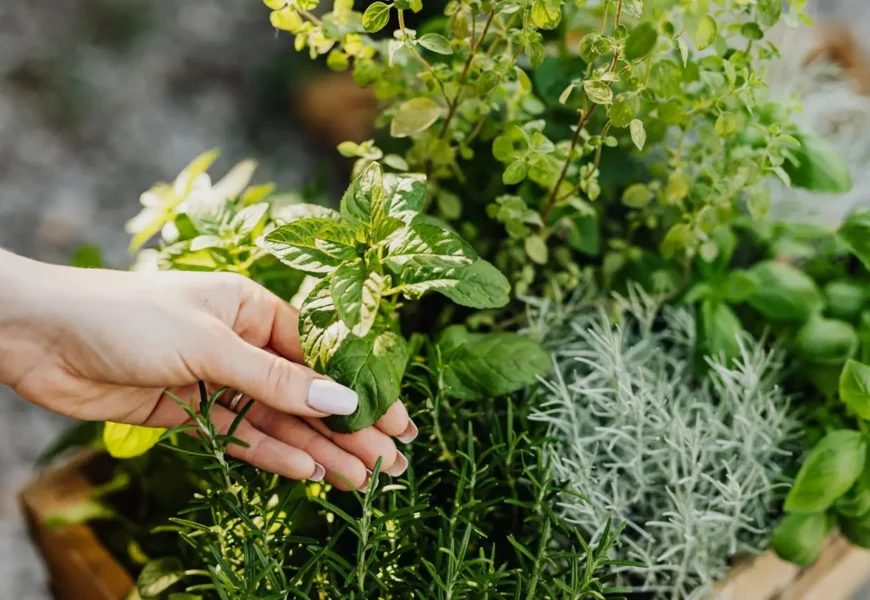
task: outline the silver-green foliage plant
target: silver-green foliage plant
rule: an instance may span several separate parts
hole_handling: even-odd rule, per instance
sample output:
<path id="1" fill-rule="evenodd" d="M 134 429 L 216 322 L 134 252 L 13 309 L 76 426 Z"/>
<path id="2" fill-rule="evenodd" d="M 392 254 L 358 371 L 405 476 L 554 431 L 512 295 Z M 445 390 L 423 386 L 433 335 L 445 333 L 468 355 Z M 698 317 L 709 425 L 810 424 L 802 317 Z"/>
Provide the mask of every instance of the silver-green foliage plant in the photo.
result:
<path id="1" fill-rule="evenodd" d="M 570 489 L 588 496 L 589 502 L 563 497 L 556 508 L 567 520 L 589 534 L 599 530 L 609 517 L 627 523 L 617 558 L 635 560 L 649 565 L 634 582 L 657 597 L 678 600 L 706 597 L 715 581 L 726 575 L 731 555 L 763 551 L 788 481 L 785 473 L 794 460 L 790 452 L 799 425 L 789 412 L 789 400 L 777 384 L 782 375 L 781 356 L 747 337 L 740 338 L 740 354 L 732 364 L 708 358 L 706 376 L 696 365 L 695 317 L 687 308 L 661 308 L 641 292 L 615 302 L 619 313 L 591 312 L 582 304 L 558 308 L 544 302 L 538 304 L 536 326 L 555 356 L 556 372 L 542 383 L 540 406 L 532 418 L 548 423 L 555 474 Z"/>

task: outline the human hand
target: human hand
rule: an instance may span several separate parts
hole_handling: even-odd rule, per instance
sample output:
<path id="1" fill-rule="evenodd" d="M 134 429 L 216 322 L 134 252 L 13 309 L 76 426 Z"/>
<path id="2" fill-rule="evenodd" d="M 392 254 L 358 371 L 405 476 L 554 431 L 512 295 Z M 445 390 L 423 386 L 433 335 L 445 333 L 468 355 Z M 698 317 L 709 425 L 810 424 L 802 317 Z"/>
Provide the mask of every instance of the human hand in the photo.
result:
<path id="1" fill-rule="evenodd" d="M 21 397 L 58 413 L 84 420 L 104 420 L 169 429 L 187 422 L 189 416 L 165 393 L 167 389 L 183 399 L 198 399 L 197 382 L 204 379 L 214 389 L 224 386 L 257 400 L 234 435 L 250 446 L 229 445 L 229 453 L 262 469 L 295 479 L 326 480 L 344 490 L 339 473 L 356 487 L 363 486 L 379 457 L 382 471 L 399 476 L 407 467 L 407 459 L 397 450 L 391 435 L 406 443 L 416 438 L 417 430 L 399 401 L 373 426 L 350 435 L 331 432 L 320 420 L 329 414 L 352 414 L 358 401 L 356 393 L 304 366 L 298 331 L 296 310 L 254 282 L 234 274 L 177 272 L 135 273 L 44 265 L 0 251 L 0 382 L 10 385 Z M 237 415 L 226 406 L 216 404 L 210 416 L 219 428 L 227 429 Z M 229 392 L 219 402 L 230 403 L 236 394 Z"/>

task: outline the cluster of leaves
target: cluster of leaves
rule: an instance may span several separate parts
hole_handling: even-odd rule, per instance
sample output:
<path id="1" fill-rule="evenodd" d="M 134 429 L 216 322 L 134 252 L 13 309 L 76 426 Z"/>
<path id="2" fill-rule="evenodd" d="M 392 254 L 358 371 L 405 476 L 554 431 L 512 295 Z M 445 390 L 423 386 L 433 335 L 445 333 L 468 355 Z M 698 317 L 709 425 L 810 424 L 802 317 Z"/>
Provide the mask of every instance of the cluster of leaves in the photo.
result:
<path id="1" fill-rule="evenodd" d="M 190 405 L 177 398 L 194 423 L 167 434 L 168 446 L 183 453 L 202 474 L 201 490 L 180 516 L 158 530 L 176 532 L 186 544 L 185 561 L 177 555 L 154 559 L 141 570 L 136 593 L 141 598 L 241 600 L 283 598 L 507 598 L 614 598 L 628 590 L 612 585 L 613 569 L 639 565 L 609 558 L 621 528 L 608 526 L 590 545 L 576 528 L 552 512 L 551 507 L 570 494 L 557 486 L 539 427 L 525 425 L 525 408 L 492 397 L 513 384 L 497 373 L 503 363 L 529 371 L 527 364 L 548 365 L 549 357 L 531 340 L 504 333 L 498 338 L 448 328 L 435 342 L 427 342 L 410 366 L 405 391 L 413 406 L 430 405 L 416 417 L 423 431 L 430 432 L 431 442 L 409 448 L 410 467 L 401 480 L 391 480 L 375 471 L 366 493 L 329 494 L 328 485 L 291 482 L 258 471 L 226 456 L 227 444 L 236 443 L 231 432 L 220 434 L 208 418 L 219 392 L 209 397 L 204 387 Z M 176 443 L 172 436 L 190 427 L 199 433 L 199 449 Z M 458 342 L 468 340 L 474 365 L 464 364 L 469 355 Z M 478 353 L 481 344 L 490 345 L 493 352 Z"/>
<path id="2" fill-rule="evenodd" d="M 615 557 L 648 564 L 648 569 L 621 574 L 621 583 L 660 599 L 709 598 L 714 585 L 726 575 L 733 554 L 763 552 L 789 479 L 800 426 L 780 385 L 784 375 L 782 354 L 765 349 L 763 344 L 743 334 L 738 339 L 740 354 L 733 364 L 712 357 L 706 360 L 709 374 L 699 370 L 694 360 L 698 343 L 694 313 L 684 307 L 663 307 L 639 289 L 605 303 L 609 310 L 590 310 L 590 302 L 602 301 L 600 297 L 576 297 L 562 305 L 535 299 L 532 323 L 554 354 L 557 367 L 548 379 L 532 418 L 547 424 L 556 478 L 570 489 L 589 495 L 589 503 L 566 497 L 558 504 L 560 514 L 591 536 L 612 519 L 627 522 Z"/>
<path id="3" fill-rule="evenodd" d="M 867 241 L 870 230 L 870 212 L 859 211 L 848 218 L 834 237 L 829 232 L 803 228 L 779 232 L 767 241 L 781 262 L 765 261 L 751 269 L 762 274 L 757 291 L 749 297 L 749 303 L 769 320 L 781 322 L 780 335 L 787 340 L 795 359 L 801 363 L 802 387 L 818 407 L 811 415 L 817 442 L 805 459 L 784 505 L 786 515 L 776 531 L 771 545 L 782 557 L 801 565 L 810 564 L 816 559 L 828 534 L 836 525 L 851 542 L 870 548 L 870 463 L 866 459 L 869 450 L 866 422 L 870 415 L 870 312 L 867 268 L 870 263 Z"/>
<path id="4" fill-rule="evenodd" d="M 690 3 L 665 0 L 602 0 L 575 7 L 558 0 L 499 1 L 455 0 L 445 3 L 443 19 L 423 23 L 418 33 L 406 20 L 423 7 L 419 1 L 371 2 L 362 14 L 343 1 L 320 19 L 311 14 L 318 1 L 266 0 L 275 27 L 295 34 L 297 48 L 328 55 L 327 64 L 338 70 L 352 68 L 356 82 L 372 88 L 385 107 L 379 124 L 389 125 L 389 137 L 382 142 L 397 151 L 387 155 L 373 142 L 341 144 L 340 151 L 364 164 L 383 157 L 392 167 L 425 173 L 430 179 L 427 202 L 447 221 L 473 215 L 474 223 L 463 223 L 465 236 L 493 247 L 492 256 L 521 294 L 536 286 L 571 290 L 579 280 L 583 257 L 603 258 L 607 280 L 626 270 L 650 271 L 638 262 L 656 261 L 657 287 L 678 288 L 681 269 L 662 263 L 659 253 L 682 264 L 699 254 L 711 262 L 718 251 L 709 235 L 745 208 L 757 219 L 766 213 L 769 200 L 766 176 L 805 186 L 802 177 L 792 177 L 800 161 L 802 134 L 789 124 L 782 105 L 767 100 L 761 67 L 777 53 L 763 33 L 784 17 L 781 1 Z M 792 2 L 786 21 L 807 20 L 799 0 Z M 481 222 L 486 215 L 505 226 L 506 237 Z M 370 36 L 393 23 L 399 25 L 386 40 Z M 620 217 L 609 230 L 605 218 L 616 212 Z"/>

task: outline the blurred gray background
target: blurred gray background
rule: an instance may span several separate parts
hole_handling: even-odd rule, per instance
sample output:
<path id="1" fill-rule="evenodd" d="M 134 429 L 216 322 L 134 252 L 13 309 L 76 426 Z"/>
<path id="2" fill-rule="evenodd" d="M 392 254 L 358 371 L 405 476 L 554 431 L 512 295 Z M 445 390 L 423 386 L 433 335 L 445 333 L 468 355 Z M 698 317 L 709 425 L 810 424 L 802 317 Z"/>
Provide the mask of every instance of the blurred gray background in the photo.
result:
<path id="1" fill-rule="evenodd" d="M 285 189 L 304 184 L 321 161 L 325 145 L 311 142 L 289 117 L 292 80 L 307 76 L 303 60 L 285 58 L 293 42 L 289 36 L 276 37 L 268 22 L 268 10 L 257 0 L 0 0 L 0 246 L 45 261 L 64 263 L 82 242 L 99 244 L 109 265 L 121 267 L 127 264 L 125 222 L 138 211 L 138 195 L 157 180 L 171 180 L 190 159 L 206 149 L 219 146 L 224 153 L 212 171 L 218 175 L 241 158 L 254 157 L 262 162 L 258 181 L 275 180 Z M 0 390 L 0 600 L 47 600 L 44 573 L 24 531 L 15 501 L 16 492 L 32 475 L 33 464 L 41 451 L 65 425 L 64 420 L 26 404 L 4 387 Z M 839 21 L 851 28 L 864 45 L 870 25 L 869 0 L 818 0 L 812 8 L 819 22 Z"/>

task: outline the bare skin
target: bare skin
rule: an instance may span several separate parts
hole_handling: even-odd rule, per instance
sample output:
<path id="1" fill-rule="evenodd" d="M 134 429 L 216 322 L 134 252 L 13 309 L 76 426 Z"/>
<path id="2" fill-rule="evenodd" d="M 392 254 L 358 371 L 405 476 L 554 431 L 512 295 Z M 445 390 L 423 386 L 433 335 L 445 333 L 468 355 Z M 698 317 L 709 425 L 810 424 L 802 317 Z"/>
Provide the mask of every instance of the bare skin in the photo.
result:
<path id="1" fill-rule="evenodd" d="M 204 379 L 212 389 L 226 386 L 258 400 L 235 435 L 250 447 L 231 446 L 231 454 L 262 469 L 295 479 L 322 479 L 347 490 L 340 474 L 357 487 L 363 487 L 376 461 L 381 457 L 383 470 L 397 476 L 407 468 L 407 460 L 397 449 L 393 437 L 408 443 L 418 432 L 399 401 L 373 426 L 350 435 L 328 431 L 320 419 L 330 414 L 348 414 L 356 408 L 356 394 L 304 366 L 295 309 L 252 281 L 231 274 L 170 272 L 140 273 L 52 266 L 25 259 L 0 250 L 0 384 L 8 385 L 25 399 L 57 413 L 84 420 L 100 420 L 167 428 L 184 424 L 189 418 L 164 391 L 168 390 L 186 400 L 198 397 L 196 383 Z M 229 427 L 236 415 L 226 406 L 218 405 L 211 416 L 219 427 Z M 224 394 L 224 405 L 235 394 Z"/>

